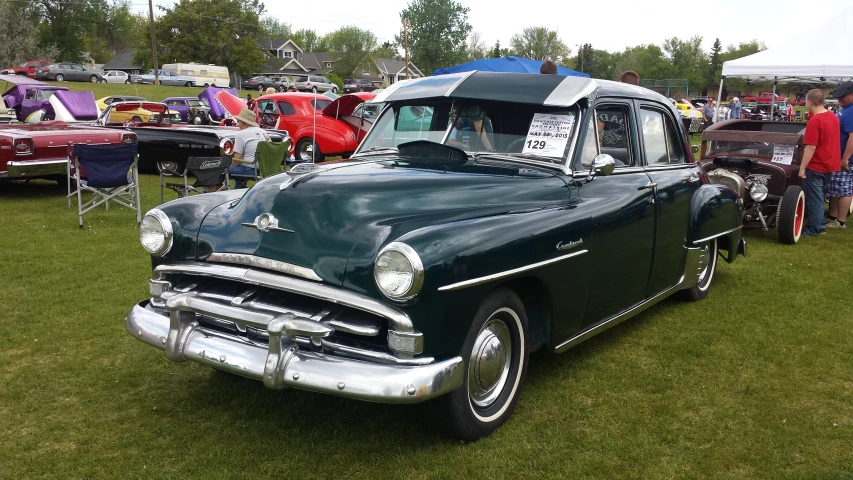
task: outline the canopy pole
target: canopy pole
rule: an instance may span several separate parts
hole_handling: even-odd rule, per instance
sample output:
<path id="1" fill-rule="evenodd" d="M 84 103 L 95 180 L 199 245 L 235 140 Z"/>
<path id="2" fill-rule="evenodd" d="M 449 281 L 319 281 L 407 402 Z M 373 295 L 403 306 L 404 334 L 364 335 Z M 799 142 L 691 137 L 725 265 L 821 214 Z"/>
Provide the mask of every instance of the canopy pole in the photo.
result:
<path id="1" fill-rule="evenodd" d="M 719 119 L 720 104 L 722 100 L 721 98 L 723 85 L 725 77 L 721 75 L 720 87 L 719 85 L 717 106 L 715 108 L 715 118 L 717 122 Z"/>
<path id="2" fill-rule="evenodd" d="M 770 119 L 772 122 L 773 118 L 773 114 L 775 102 L 776 94 L 777 78 L 779 77 L 774 77 L 771 99 Z"/>

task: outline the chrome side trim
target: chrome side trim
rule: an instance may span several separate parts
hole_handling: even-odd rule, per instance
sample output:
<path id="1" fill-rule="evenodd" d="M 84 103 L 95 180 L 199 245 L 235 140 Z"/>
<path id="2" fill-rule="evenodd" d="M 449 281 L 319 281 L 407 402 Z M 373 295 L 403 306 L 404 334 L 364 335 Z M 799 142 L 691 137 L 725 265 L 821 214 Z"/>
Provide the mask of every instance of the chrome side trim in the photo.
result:
<path id="1" fill-rule="evenodd" d="M 452 291 L 486 283 L 502 278 L 541 267 L 550 264 L 587 253 L 589 250 L 581 250 L 576 252 L 551 259 L 498 273 L 448 285 L 438 288 L 438 291 Z"/>
<path id="2" fill-rule="evenodd" d="M 695 240 L 691 243 L 697 244 L 716 238 L 733 232 L 742 229 L 743 225 L 741 225 L 737 227 L 708 237 L 701 239 Z"/>
<path id="3" fill-rule="evenodd" d="M 701 248 L 687 248 L 687 255 L 684 273 L 678 283 L 667 289 L 628 309 L 602 321 L 588 329 L 579 333 L 560 344 L 553 350 L 557 353 L 561 353 L 600 333 L 605 331 L 637 315 L 668 297 L 676 291 L 695 286 L 698 281 L 697 267 L 699 263 Z"/>
<path id="4" fill-rule="evenodd" d="M 413 366 L 375 363 L 302 350 L 284 335 L 286 327 L 277 320 L 268 325 L 269 345 L 257 345 L 233 335 L 204 329 L 195 322 L 182 319 L 176 322 L 146 307 L 146 301 L 134 306 L 125 319 L 125 328 L 134 337 L 166 353 L 168 359 L 179 362 L 188 360 L 231 373 L 262 381 L 267 388 L 278 389 L 289 387 L 369 401 L 387 403 L 418 403 L 450 392 L 462 385 L 465 376 L 464 363 L 459 356 L 431 364 Z"/>
<path id="5" fill-rule="evenodd" d="M 322 281 L 322 278 L 317 275 L 312 269 L 288 263 L 256 256 L 252 255 L 215 252 L 209 256 L 207 260 L 211 262 L 231 263 L 241 265 L 251 266 L 293 275 L 315 281 Z"/>
<path id="6" fill-rule="evenodd" d="M 322 284 L 313 283 L 300 279 L 249 268 L 232 267 L 227 265 L 200 263 L 188 263 L 184 264 L 162 265 L 155 268 L 151 278 L 158 280 L 163 280 L 165 276 L 172 274 L 183 274 L 204 276 L 241 282 L 304 295 L 372 313 L 389 320 L 396 331 L 403 332 L 414 332 L 413 323 L 407 314 L 397 308 L 386 305 L 371 298 L 358 294 Z"/>

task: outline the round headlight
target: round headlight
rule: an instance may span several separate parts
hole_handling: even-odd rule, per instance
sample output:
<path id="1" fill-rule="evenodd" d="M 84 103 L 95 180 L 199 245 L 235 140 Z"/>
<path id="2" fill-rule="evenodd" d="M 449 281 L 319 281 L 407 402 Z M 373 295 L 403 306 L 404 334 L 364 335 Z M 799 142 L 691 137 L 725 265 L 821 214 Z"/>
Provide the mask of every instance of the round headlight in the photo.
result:
<path id="1" fill-rule="evenodd" d="M 418 294 L 423 283 L 424 269 L 421 261 L 414 249 L 404 243 L 393 242 L 382 249 L 377 256 L 374 268 L 374 277 L 377 285 L 384 295 L 395 300 L 403 300 L 411 298 Z"/>
<path id="2" fill-rule="evenodd" d="M 753 201 L 760 202 L 767 198 L 769 191 L 766 185 L 760 184 L 755 184 L 750 188 L 749 192 L 750 196 Z"/>
<path id="3" fill-rule="evenodd" d="M 160 210 L 155 208 L 149 211 L 144 217 L 140 225 L 140 241 L 143 247 L 152 255 L 163 257 L 171 249 L 173 238 L 173 234 L 171 222 L 166 214 Z"/>

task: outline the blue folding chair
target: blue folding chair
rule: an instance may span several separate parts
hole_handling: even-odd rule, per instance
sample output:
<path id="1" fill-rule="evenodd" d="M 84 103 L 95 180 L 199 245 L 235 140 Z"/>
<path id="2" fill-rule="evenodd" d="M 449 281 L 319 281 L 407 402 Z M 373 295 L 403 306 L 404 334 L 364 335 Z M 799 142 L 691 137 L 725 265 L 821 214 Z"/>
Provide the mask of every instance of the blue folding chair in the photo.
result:
<path id="1" fill-rule="evenodd" d="M 141 223 L 141 207 L 138 174 L 138 144 L 104 145 L 95 145 L 75 144 L 74 149 L 74 177 L 77 187 L 79 226 L 83 228 L 83 215 L 104 203 L 109 211 L 109 202 L 112 201 L 137 212 L 137 224 Z M 83 191 L 89 192 L 93 195 L 92 199 L 84 204 L 82 200 Z M 86 170 L 85 181 L 81 175 L 81 166 Z"/>

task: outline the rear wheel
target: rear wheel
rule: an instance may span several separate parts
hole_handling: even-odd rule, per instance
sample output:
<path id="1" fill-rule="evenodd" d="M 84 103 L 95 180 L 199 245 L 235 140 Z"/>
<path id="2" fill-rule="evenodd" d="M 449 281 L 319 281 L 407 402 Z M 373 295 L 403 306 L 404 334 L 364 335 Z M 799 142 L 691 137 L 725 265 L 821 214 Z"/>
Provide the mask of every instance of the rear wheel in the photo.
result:
<path id="1" fill-rule="evenodd" d="M 64 75 L 60 74 L 57 74 L 55 78 L 56 81 L 59 82 L 63 82 L 64 80 Z"/>
<path id="2" fill-rule="evenodd" d="M 318 163 L 324 161 L 324 155 L 321 151 L 318 145 L 312 145 L 312 138 L 306 137 L 299 141 L 296 146 L 296 155 L 299 160 L 308 162 L 312 161 L 312 152 L 313 154 L 313 159 L 314 163 Z M 315 147 L 317 151 L 314 151 Z"/>
<path id="3" fill-rule="evenodd" d="M 185 83 L 185 87 L 190 87 L 192 86 L 192 82 L 189 82 L 189 81 Z"/>
<path id="4" fill-rule="evenodd" d="M 143 121 L 141 117 L 137 115 L 134 115 L 131 119 L 132 122 L 135 123 L 142 123 Z"/>
<path id="5" fill-rule="evenodd" d="M 96 75 L 92 75 L 91 77 L 90 75 L 89 81 L 92 83 L 97 83 L 99 79 L 98 78 Z"/>
<path id="6" fill-rule="evenodd" d="M 263 84 L 259 84 L 257 89 L 259 90 L 257 91 L 264 91 L 265 89 Z"/>
<path id="7" fill-rule="evenodd" d="M 700 246 L 701 251 L 698 268 L 699 272 L 699 276 L 697 285 L 681 292 L 683 298 L 692 301 L 697 301 L 703 299 L 709 292 L 715 273 L 718 255 L 717 243 L 717 239 L 715 238 Z"/>
<path id="8" fill-rule="evenodd" d="M 332 89 L 332 93 L 337 93 L 337 87 L 333 87 Z"/>
<path id="9" fill-rule="evenodd" d="M 125 84 L 129 84 L 131 83 L 129 79 L 124 82 Z"/>
<path id="10" fill-rule="evenodd" d="M 278 88 L 278 92 L 284 92 L 286 91 L 286 87 L 283 85 L 279 85 Z"/>
<path id="11" fill-rule="evenodd" d="M 502 425 L 511 415 L 520 395 L 525 378 L 529 356 L 527 341 L 528 322 L 523 304 L 517 295 L 510 289 L 499 289 L 488 296 L 482 303 L 474 319 L 461 352 L 465 367 L 465 379 L 459 388 L 430 402 L 428 406 L 435 422 L 445 434 L 463 440 L 474 441 L 490 434 Z"/>
<path id="12" fill-rule="evenodd" d="M 311 92 L 316 94 L 317 92 L 317 87 L 315 86 L 314 88 L 313 86 Z"/>
<path id="13" fill-rule="evenodd" d="M 792 185 L 787 187 L 779 203 L 776 224 L 779 239 L 780 243 L 791 245 L 797 243 L 801 236 L 803 228 L 805 212 L 805 198 L 804 193 L 801 187 Z"/>

